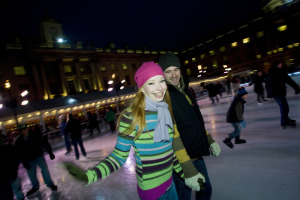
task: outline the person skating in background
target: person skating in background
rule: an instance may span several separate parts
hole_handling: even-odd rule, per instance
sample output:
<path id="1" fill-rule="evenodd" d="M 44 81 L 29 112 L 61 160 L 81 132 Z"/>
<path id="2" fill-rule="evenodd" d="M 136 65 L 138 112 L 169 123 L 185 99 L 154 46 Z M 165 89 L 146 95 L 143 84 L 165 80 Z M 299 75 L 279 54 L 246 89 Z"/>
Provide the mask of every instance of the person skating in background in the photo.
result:
<path id="1" fill-rule="evenodd" d="M 79 157 L 78 144 L 79 146 L 83 156 L 86 157 L 86 155 L 87 155 L 83 144 L 82 135 L 81 131 L 80 124 L 79 120 L 78 120 L 74 118 L 72 113 L 69 113 L 67 116 L 66 132 L 70 134 L 70 137 L 72 141 L 73 147 L 74 145 L 75 156 L 76 160 L 79 160 L 80 156 Z"/>
<path id="2" fill-rule="evenodd" d="M 206 131 L 203 118 L 198 105 L 196 101 L 193 97 L 188 87 L 188 80 L 184 81 L 181 75 L 181 67 L 180 62 L 177 56 L 173 54 L 166 53 L 160 57 L 158 63 L 164 72 L 166 78 L 168 90 L 170 94 L 171 102 L 175 120 L 179 132 L 184 146 L 195 167 L 205 178 L 205 190 L 202 186 L 200 190 L 196 192 L 195 196 L 197 200 L 210 200 L 212 193 L 212 188 L 203 156 L 213 155 L 218 156 L 221 150 L 218 144 L 213 139 L 210 134 Z M 182 199 L 190 200 L 192 191 L 178 175 L 174 174 L 174 179 L 179 198 Z"/>
<path id="3" fill-rule="evenodd" d="M 49 188 L 54 191 L 57 191 L 57 186 L 53 182 L 50 175 L 47 164 L 44 157 L 44 148 L 48 152 L 51 160 L 55 159 L 55 155 L 50 150 L 48 146 L 45 147 L 45 142 L 43 142 L 43 138 L 42 134 L 39 129 L 29 129 L 26 124 L 22 124 L 18 126 L 18 130 L 20 131 L 20 135 L 15 142 L 15 146 L 21 162 L 26 170 L 32 185 L 32 189 L 27 192 L 27 197 L 39 190 L 40 186 L 37 177 L 37 166 L 39 166 L 41 170 L 41 173 L 43 177 L 44 181 Z"/>
<path id="4" fill-rule="evenodd" d="M 232 142 L 230 141 L 234 138 L 235 140 L 235 144 L 239 144 L 246 143 L 246 140 L 240 138 L 241 129 L 246 127 L 246 123 L 243 116 L 244 110 L 244 104 L 246 103 L 246 99 L 248 95 L 248 93 L 244 87 L 242 87 L 237 90 L 237 96 L 235 96 L 227 112 L 226 121 L 227 123 L 231 123 L 234 129 L 234 131 L 229 134 L 223 141 L 228 147 L 233 148 L 234 146 Z"/>
<path id="5" fill-rule="evenodd" d="M 294 80 L 287 74 L 281 61 L 274 61 L 268 73 L 267 78 L 266 89 L 267 87 L 267 97 L 270 98 L 274 98 L 275 100 L 278 104 L 280 108 L 281 118 L 281 125 L 283 129 L 287 128 L 288 127 L 296 127 L 296 121 L 292 119 L 289 118 L 289 106 L 286 97 L 287 90 L 286 89 L 286 84 L 290 85 L 295 91 L 295 95 L 300 93 L 300 88 Z"/>
<path id="6" fill-rule="evenodd" d="M 236 76 L 234 76 L 231 81 L 231 85 L 232 93 L 235 97 L 237 94 L 237 92 L 240 87 L 240 82 L 238 77 Z"/>
<path id="7" fill-rule="evenodd" d="M 115 121 L 115 113 L 111 107 L 109 105 L 106 109 L 106 111 L 105 118 L 108 123 L 109 123 L 110 127 L 111 133 L 114 133 L 116 128 Z"/>
<path id="8" fill-rule="evenodd" d="M 159 66 L 153 62 L 145 62 L 137 71 L 135 75 L 135 80 L 139 89 L 135 97 L 130 106 L 121 113 L 118 122 L 118 128 L 119 132 L 117 142 L 114 150 L 109 156 L 94 167 L 86 172 L 71 164 L 65 164 L 70 173 L 80 180 L 88 184 L 96 182 L 98 180 L 103 179 L 124 165 L 129 155 L 131 147 L 135 150 L 137 186 L 138 194 L 141 199 L 153 200 L 160 199 L 169 199 L 176 200 L 178 199 L 172 176 L 174 170 L 182 177 L 190 180 L 187 182 L 190 187 L 200 189 L 198 181 L 201 177 L 199 173 L 190 162 L 187 162 L 187 157 L 183 158 L 182 164 L 183 168 L 188 163 L 190 167 L 183 173 L 191 174 L 192 170 L 196 174 L 190 178 L 186 178 L 186 174 L 182 174 L 182 169 L 174 153 L 173 147 L 183 146 L 179 136 L 175 138 L 174 131 L 177 130 L 173 125 L 172 115 L 168 108 L 172 105 L 165 95 L 167 88 L 163 72 Z M 186 154 L 183 148 L 177 150 L 178 155 Z"/>
<path id="9" fill-rule="evenodd" d="M 99 135 L 101 133 L 97 119 L 97 118 L 96 114 L 92 113 L 89 111 L 87 112 L 88 118 L 88 123 L 90 135 L 91 137 L 93 134 L 94 129 L 97 129 Z"/>
<path id="10" fill-rule="evenodd" d="M 216 92 L 219 96 L 220 94 L 220 98 L 222 98 L 222 93 L 223 95 L 224 88 L 221 82 L 217 81 L 216 82 L 215 84 Z"/>
<path id="11" fill-rule="evenodd" d="M 213 105 L 215 102 L 214 97 L 216 100 L 218 104 L 219 102 L 219 100 L 217 96 L 218 93 L 216 85 L 212 82 L 206 84 L 206 89 L 208 93 L 208 95 Z"/>
<path id="12" fill-rule="evenodd" d="M 65 115 L 60 115 L 59 117 L 58 124 L 58 128 L 60 131 L 62 137 L 63 137 L 66 149 L 66 151 L 65 155 L 69 155 L 72 150 L 71 146 L 70 137 L 69 133 L 66 131 L 66 127 L 67 121 Z"/>
<path id="13" fill-rule="evenodd" d="M 265 76 L 264 76 L 262 71 L 258 71 L 256 75 L 253 77 L 253 81 L 248 85 L 252 86 L 250 85 L 254 84 L 254 91 L 257 95 L 257 101 L 259 105 L 263 103 L 261 102 L 268 101 L 265 98 L 264 91 L 264 87 L 263 83 L 265 83 Z"/>

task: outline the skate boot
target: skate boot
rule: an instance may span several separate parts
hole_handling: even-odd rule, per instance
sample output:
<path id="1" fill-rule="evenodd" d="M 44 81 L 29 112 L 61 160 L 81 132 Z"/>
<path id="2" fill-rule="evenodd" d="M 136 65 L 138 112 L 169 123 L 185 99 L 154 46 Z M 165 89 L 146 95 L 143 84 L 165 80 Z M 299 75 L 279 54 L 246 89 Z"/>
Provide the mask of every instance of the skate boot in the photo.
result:
<path id="1" fill-rule="evenodd" d="M 223 141 L 229 148 L 233 148 L 234 146 L 232 143 L 230 138 L 228 137 L 223 140 Z"/>
<path id="2" fill-rule="evenodd" d="M 291 120 L 284 126 L 282 126 L 282 129 L 291 128 L 296 128 L 296 120 Z"/>
<path id="3" fill-rule="evenodd" d="M 235 144 L 239 144 L 246 143 L 246 140 L 242 139 L 240 139 L 240 136 L 236 136 L 238 137 L 235 137 Z"/>

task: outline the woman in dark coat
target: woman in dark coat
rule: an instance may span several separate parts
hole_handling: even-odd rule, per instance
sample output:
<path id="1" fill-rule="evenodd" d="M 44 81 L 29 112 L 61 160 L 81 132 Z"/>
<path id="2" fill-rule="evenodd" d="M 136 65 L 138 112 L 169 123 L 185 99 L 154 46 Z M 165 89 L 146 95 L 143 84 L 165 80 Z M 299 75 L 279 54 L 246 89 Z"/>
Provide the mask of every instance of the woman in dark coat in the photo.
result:
<path id="1" fill-rule="evenodd" d="M 258 71 L 256 76 L 255 76 L 253 80 L 250 84 L 250 87 L 253 83 L 254 85 L 254 92 L 257 93 L 257 100 L 258 104 L 261 104 L 263 100 L 264 101 L 268 101 L 265 98 L 264 93 L 264 89 L 263 84 L 265 81 L 265 76 L 264 76 L 262 71 Z"/>
<path id="2" fill-rule="evenodd" d="M 82 135 L 80 127 L 80 122 L 76 119 L 75 119 L 71 113 L 67 115 L 69 116 L 68 117 L 66 126 L 66 130 L 69 134 L 70 132 L 70 137 L 72 141 L 72 143 L 74 147 L 75 152 L 76 160 L 79 160 L 79 156 L 78 145 L 79 143 L 79 146 L 84 157 L 85 156 L 86 158 L 86 153 L 85 149 L 83 145 L 82 137 L 81 137 Z"/>

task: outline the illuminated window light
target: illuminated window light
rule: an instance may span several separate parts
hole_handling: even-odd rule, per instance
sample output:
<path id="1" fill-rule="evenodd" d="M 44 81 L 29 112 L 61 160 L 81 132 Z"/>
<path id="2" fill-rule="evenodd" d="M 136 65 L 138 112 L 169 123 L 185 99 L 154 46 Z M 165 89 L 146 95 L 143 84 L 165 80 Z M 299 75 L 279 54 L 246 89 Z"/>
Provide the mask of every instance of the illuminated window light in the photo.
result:
<path id="1" fill-rule="evenodd" d="M 281 32 L 282 32 L 286 30 L 287 29 L 287 25 L 283 25 L 281 26 L 280 26 L 276 29 Z"/>
<path id="2" fill-rule="evenodd" d="M 202 60 L 205 59 L 205 54 L 202 54 L 200 57 Z"/>
<path id="3" fill-rule="evenodd" d="M 21 95 L 23 97 L 27 95 L 28 93 L 28 91 L 26 90 L 22 92 Z"/>
<path id="4" fill-rule="evenodd" d="M 281 52 L 283 51 L 283 48 L 278 48 L 278 51 Z"/>
<path id="5" fill-rule="evenodd" d="M 256 58 L 259 58 L 257 59 L 261 58 L 261 56 L 259 53 L 257 56 L 256 54 Z"/>
<path id="6" fill-rule="evenodd" d="M 220 49 L 220 52 L 225 52 L 226 50 L 225 46 L 221 46 L 223 47 L 220 47 L 219 51 Z"/>
<path id="7" fill-rule="evenodd" d="M 262 31 L 258 32 L 256 34 L 257 39 L 258 38 L 260 38 L 264 36 L 264 32 Z"/>
<path id="8" fill-rule="evenodd" d="M 0 104 L 0 109 L 3 108 L 3 104 Z"/>
<path id="9" fill-rule="evenodd" d="M 184 60 L 184 65 L 186 65 L 190 62 L 187 60 L 185 62 Z"/>
<path id="10" fill-rule="evenodd" d="M 290 49 L 293 48 L 293 45 L 288 45 L 289 50 Z"/>
<path id="11" fill-rule="evenodd" d="M 112 88 L 108 88 L 108 91 L 112 91 L 114 89 Z"/>
<path id="12" fill-rule="evenodd" d="M 250 38 L 248 37 L 243 39 L 243 43 L 245 44 L 250 42 Z"/>
<path id="13" fill-rule="evenodd" d="M 202 65 L 198 65 L 198 70 L 201 70 L 202 69 Z"/>
<path id="14" fill-rule="evenodd" d="M 294 47 L 299 47 L 299 43 L 294 43 L 294 45 L 293 43 Z"/>
<path id="15" fill-rule="evenodd" d="M 227 65 L 223 65 L 223 68 L 227 68 Z"/>
<path id="16" fill-rule="evenodd" d="M 192 61 L 195 62 L 196 62 L 196 58 L 192 58 Z"/>
<path id="17" fill-rule="evenodd" d="M 27 105 L 29 101 L 27 100 L 23 100 L 21 103 L 21 105 Z"/>
<path id="18" fill-rule="evenodd" d="M 277 50 L 273 50 L 273 53 L 277 53 L 278 51 Z"/>
<path id="19" fill-rule="evenodd" d="M 203 75 L 198 75 L 198 77 L 201 77 Z"/>
<path id="20" fill-rule="evenodd" d="M 272 51 L 268 51 L 267 53 L 268 55 L 272 55 Z"/>
<path id="21" fill-rule="evenodd" d="M 231 42 L 231 47 L 237 47 L 238 45 L 238 43 L 237 42 L 233 42 L 232 44 Z"/>

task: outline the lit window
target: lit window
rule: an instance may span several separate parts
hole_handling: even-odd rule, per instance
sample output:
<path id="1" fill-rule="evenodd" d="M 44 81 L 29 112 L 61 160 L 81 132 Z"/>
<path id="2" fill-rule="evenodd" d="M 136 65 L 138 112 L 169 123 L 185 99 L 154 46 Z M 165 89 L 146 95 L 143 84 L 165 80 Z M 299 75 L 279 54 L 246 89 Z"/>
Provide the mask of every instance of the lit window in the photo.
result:
<path id="1" fill-rule="evenodd" d="M 243 43 L 245 44 L 250 42 L 250 38 L 248 37 L 243 39 Z"/>
<path id="2" fill-rule="evenodd" d="M 257 55 L 256 56 L 257 59 L 261 58 L 261 55 L 259 54 Z"/>
<path id="3" fill-rule="evenodd" d="M 268 55 L 272 55 L 272 51 L 268 51 L 267 53 Z"/>
<path id="4" fill-rule="evenodd" d="M 64 65 L 64 69 L 65 73 L 69 73 L 73 71 L 72 70 L 70 65 Z"/>
<path id="5" fill-rule="evenodd" d="M 276 29 L 279 29 L 277 30 L 281 32 L 286 30 L 287 29 L 287 25 L 283 25 L 281 26 L 280 26 Z"/>
<path id="6" fill-rule="evenodd" d="M 256 33 L 256 37 L 259 38 L 264 36 L 264 32 L 262 31 L 260 31 Z"/>
<path id="7" fill-rule="evenodd" d="M 200 57 L 202 60 L 205 59 L 205 54 L 202 54 Z"/>
<path id="8" fill-rule="evenodd" d="M 14 70 L 15 75 L 25 75 L 26 74 L 24 66 L 16 66 L 15 65 Z"/>
<path id="9" fill-rule="evenodd" d="M 189 77 L 191 74 L 191 70 L 189 69 L 187 69 L 186 72 Z"/>
<path id="10" fill-rule="evenodd" d="M 196 62 L 196 58 L 192 58 L 192 61 L 195 62 Z"/>
<path id="11" fill-rule="evenodd" d="M 281 52 L 283 51 L 283 48 L 278 48 L 278 51 Z"/>
<path id="12" fill-rule="evenodd" d="M 215 51 L 213 50 L 212 50 L 209 52 L 211 56 L 215 55 Z"/>
<path id="13" fill-rule="evenodd" d="M 98 68 L 102 71 L 106 71 L 106 67 L 105 66 L 101 66 Z"/>
<path id="14" fill-rule="evenodd" d="M 187 60 L 185 62 L 184 60 L 184 65 L 186 65 L 190 62 Z"/>
<path id="15" fill-rule="evenodd" d="M 219 51 L 220 49 L 220 52 L 225 52 L 226 50 L 225 46 L 221 46 L 223 47 L 220 47 Z"/>
<path id="16" fill-rule="evenodd" d="M 293 45 L 288 45 L 288 48 L 291 48 L 289 49 L 293 48 Z"/>
<path id="17" fill-rule="evenodd" d="M 204 69 L 207 69 L 209 67 L 204 67 Z"/>
<path id="18" fill-rule="evenodd" d="M 294 47 L 298 47 L 299 45 L 299 43 L 294 43 L 294 45 L 293 43 Z"/>
<path id="19" fill-rule="evenodd" d="M 277 53 L 278 51 L 277 50 L 273 50 L 273 53 Z"/>
<path id="20" fill-rule="evenodd" d="M 213 68 L 218 68 L 218 64 L 217 60 L 213 60 Z"/>
<path id="21" fill-rule="evenodd" d="M 85 68 L 84 67 L 80 67 L 80 72 L 84 72 L 85 70 Z"/>
<path id="22" fill-rule="evenodd" d="M 231 47 L 237 47 L 238 45 L 238 43 L 237 42 L 233 42 L 231 45 Z"/>
<path id="23" fill-rule="evenodd" d="M 122 65 L 122 69 L 124 70 L 128 70 L 128 68 L 126 64 L 124 62 Z"/>
<path id="24" fill-rule="evenodd" d="M 111 70 L 116 70 L 116 67 L 113 63 L 111 66 Z"/>
<path id="25" fill-rule="evenodd" d="M 202 69 L 202 65 L 198 65 L 198 70 L 201 70 Z"/>

